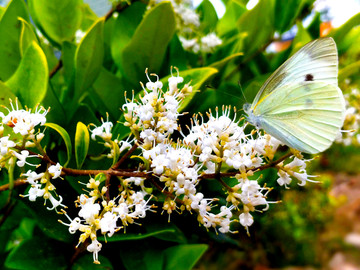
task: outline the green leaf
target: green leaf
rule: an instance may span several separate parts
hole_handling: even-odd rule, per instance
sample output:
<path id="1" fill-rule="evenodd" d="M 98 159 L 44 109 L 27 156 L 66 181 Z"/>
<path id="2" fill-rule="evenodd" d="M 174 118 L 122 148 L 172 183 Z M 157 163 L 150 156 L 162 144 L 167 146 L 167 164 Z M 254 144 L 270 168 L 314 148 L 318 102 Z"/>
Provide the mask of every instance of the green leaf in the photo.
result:
<path id="1" fill-rule="evenodd" d="M 75 68 L 75 55 L 77 47 L 72 43 L 65 41 L 62 46 L 62 59 L 63 65 L 64 77 L 67 83 L 70 84 L 72 79 L 74 79 L 73 76 Z"/>
<path id="2" fill-rule="evenodd" d="M 360 13 L 358 13 L 352 17 L 345 23 L 340 27 L 331 32 L 329 36 L 333 37 L 336 43 L 340 43 L 350 31 L 351 30 L 356 26 L 360 24 Z"/>
<path id="3" fill-rule="evenodd" d="M 131 41 L 123 51 L 123 61 L 122 66 L 127 77 L 133 84 L 137 84 L 144 75 L 145 68 L 147 68 L 153 73 L 158 73 L 160 69 L 164 59 L 167 47 L 175 31 L 175 16 L 170 2 L 163 2 L 158 4 L 153 8 L 148 11 L 141 23 L 138 27 Z"/>
<path id="4" fill-rule="evenodd" d="M 98 76 L 101 70 L 102 65 L 104 56 L 104 46 L 103 35 L 104 19 L 100 19 L 96 22 L 95 22 L 85 36 L 84 36 L 75 53 L 75 94 L 73 100 L 77 103 L 81 95 L 87 89 L 91 86 Z"/>
<path id="5" fill-rule="evenodd" d="M 122 66 L 123 60 L 123 52 L 124 48 L 128 45 L 143 17 L 143 15 L 146 9 L 146 5 L 140 2 L 136 2 L 132 4 L 122 12 L 121 11 L 121 16 L 118 16 L 115 21 L 111 38 L 111 54 L 114 61 L 122 73 L 123 70 Z"/>
<path id="6" fill-rule="evenodd" d="M 322 22 L 321 20 L 321 16 L 320 12 L 315 12 L 315 15 L 311 22 L 306 29 L 308 31 L 312 38 L 313 39 L 319 38 L 320 32 L 320 26 Z"/>
<path id="7" fill-rule="evenodd" d="M 45 126 L 50 128 L 53 129 L 58 132 L 63 139 L 64 140 L 67 151 L 67 160 L 65 164 L 62 166 L 66 167 L 69 162 L 71 158 L 72 149 L 72 145 L 70 137 L 66 130 L 60 126 L 54 123 L 45 123 Z"/>
<path id="8" fill-rule="evenodd" d="M 93 24 L 94 22 L 98 20 L 98 17 L 93 11 L 88 4 L 84 4 L 81 6 L 82 12 L 82 20 L 80 29 L 84 30 L 82 31 L 87 31 Z"/>
<path id="9" fill-rule="evenodd" d="M 67 264 L 65 258 L 64 251 L 63 253 L 64 246 L 58 242 L 48 239 L 43 236 L 40 236 L 24 241 L 17 247 L 11 251 L 5 262 L 5 266 L 12 269 L 36 270 L 41 269 L 67 269 Z"/>
<path id="10" fill-rule="evenodd" d="M 275 13 L 276 19 L 274 22 L 276 30 L 279 31 L 280 34 L 288 30 L 293 26 L 296 19 L 302 10 L 305 3 L 304 0 L 290 0 L 286 1 L 280 0 L 275 0 L 275 7 L 274 11 Z"/>
<path id="11" fill-rule="evenodd" d="M 161 235 L 161 234 L 168 235 L 174 235 L 176 231 L 173 227 L 168 229 L 164 229 L 142 233 L 137 234 L 125 233 L 123 234 L 119 233 L 115 234 L 111 237 L 106 237 L 107 242 L 129 241 L 131 241 L 145 239 L 151 237 L 155 237 Z M 97 238 L 102 241 L 105 241 L 105 237 L 101 236 Z"/>
<path id="12" fill-rule="evenodd" d="M 183 111 L 186 107 L 191 101 L 202 86 L 209 78 L 218 72 L 218 70 L 214 68 L 210 67 L 202 67 L 204 68 L 199 68 L 191 69 L 183 71 L 180 72 L 180 76 L 184 78 L 184 83 L 188 83 L 191 82 L 191 84 L 190 84 L 193 88 L 192 93 L 185 97 L 185 98 L 181 104 L 179 111 Z M 168 85 L 168 79 L 171 75 L 168 76 L 161 79 L 164 85 L 165 90 Z"/>
<path id="13" fill-rule="evenodd" d="M 19 16 L 29 22 L 29 17 L 26 6 L 23 0 L 12 0 L 9 4 L 2 17 L 0 23 L 0 64 L 0 80 L 4 81 L 8 79 L 15 71 L 20 61 L 21 57 L 19 47 L 19 43 L 21 28 L 21 23 L 18 19 Z"/>
<path id="14" fill-rule="evenodd" d="M 292 43 L 292 49 L 290 55 L 292 55 L 299 50 L 299 49 L 312 40 L 312 38 L 311 36 L 303 26 L 301 22 L 300 21 L 297 25 L 298 30 L 297 34 L 294 39 Z"/>
<path id="15" fill-rule="evenodd" d="M 62 104 L 60 102 L 56 92 L 54 90 L 53 84 L 49 84 L 49 86 L 45 96 L 42 102 L 43 106 L 46 108 L 50 107 L 51 108 L 50 112 L 47 116 L 47 121 L 51 122 L 55 122 L 59 124 L 63 124 L 66 123 L 67 116 Z"/>
<path id="16" fill-rule="evenodd" d="M 188 269 L 190 270 L 194 267 L 196 263 L 206 251 L 209 245 L 201 244 L 192 244 L 190 245 L 180 245 L 168 248 L 164 251 L 165 259 L 165 265 L 164 269 L 179 270 L 184 270 Z"/>
<path id="17" fill-rule="evenodd" d="M 116 142 L 112 141 L 111 141 L 113 156 L 113 161 L 112 166 L 116 164 L 120 156 L 120 150 L 119 146 Z"/>
<path id="18" fill-rule="evenodd" d="M 357 62 L 352 63 L 349 65 L 339 70 L 339 77 L 338 75 L 339 81 L 340 81 L 344 80 L 354 74 L 358 73 L 360 70 L 360 61 L 355 61 Z"/>
<path id="19" fill-rule="evenodd" d="M 71 269 L 72 270 L 101 270 L 101 269 L 105 270 L 109 270 L 114 269 L 110 261 L 106 257 L 99 255 L 99 260 L 101 263 L 100 265 L 96 264 L 94 264 L 93 259 L 93 255 L 91 254 L 85 254 L 79 258 L 72 264 Z"/>
<path id="20" fill-rule="evenodd" d="M 104 68 L 102 68 L 100 73 L 97 79 L 93 84 L 93 88 L 100 99 L 103 103 L 107 110 L 113 118 L 118 118 L 120 114 L 120 108 L 125 102 L 124 90 L 127 89 L 123 85 L 122 80 L 117 77 L 113 74 Z"/>
<path id="21" fill-rule="evenodd" d="M 0 81 L 0 112 L 7 113 L 7 110 L 2 106 L 9 107 L 10 103 L 9 100 L 15 101 L 16 100 L 16 96 L 11 92 L 10 88 L 7 87 L 4 83 Z"/>
<path id="22" fill-rule="evenodd" d="M 33 107 L 42 101 L 46 94 L 48 83 L 48 67 L 45 55 L 40 47 L 37 43 L 33 41 L 28 47 L 24 54 L 22 59 L 18 68 L 11 78 L 5 84 L 12 90 L 14 94 L 18 96 L 21 103 L 29 107 Z"/>
<path id="23" fill-rule="evenodd" d="M 212 67 L 217 69 L 218 70 L 222 69 L 231 61 L 238 58 L 238 57 L 243 56 L 243 53 L 237 53 L 230 55 L 225 58 L 222 59 L 216 62 L 212 63 L 209 67 Z"/>
<path id="24" fill-rule="evenodd" d="M 75 156 L 76 160 L 77 168 L 80 169 L 87 156 L 89 145 L 89 140 L 90 140 L 87 126 L 81 122 L 78 122 L 77 125 L 75 136 Z"/>
<path id="25" fill-rule="evenodd" d="M 6 7 L 0 6 L 0 21 L 2 17 L 5 12 L 6 9 L 4 8 Z"/>
<path id="26" fill-rule="evenodd" d="M 163 270 L 164 261 L 163 250 L 164 248 L 152 239 L 147 241 L 138 241 L 128 242 L 125 246 L 121 246 L 119 250 L 118 249 L 119 256 L 125 267 L 125 269 L 148 270 Z M 180 262 L 177 263 L 181 264 Z"/>
<path id="27" fill-rule="evenodd" d="M 187 54 L 183 48 L 183 47 L 179 39 L 178 35 L 174 35 L 169 45 L 169 51 L 167 59 L 169 64 L 166 66 L 171 66 L 172 64 L 176 64 L 175 66 L 180 70 L 184 70 L 188 68 L 187 63 L 187 58 L 186 56 Z"/>
<path id="28" fill-rule="evenodd" d="M 261 0 L 254 8 L 244 13 L 237 22 L 238 28 L 240 34 L 245 34 L 246 36 L 243 42 L 243 47 L 240 51 L 244 52 L 244 57 L 243 61 L 250 59 L 259 51 L 264 50 L 266 46 L 269 42 L 273 36 L 274 32 L 274 0 Z"/>
<path id="29" fill-rule="evenodd" d="M 25 20 L 21 18 L 19 18 L 19 19 L 21 23 L 20 44 L 20 52 L 22 57 L 28 47 L 34 42 L 38 44 L 39 44 L 36 36 L 31 25 Z"/>
<path id="30" fill-rule="evenodd" d="M 208 33 L 215 30 L 216 25 L 218 20 L 217 14 L 215 9 L 211 2 L 208 0 L 203 0 L 199 6 L 198 5 L 197 11 L 200 16 L 201 26 L 201 28 L 204 33 Z"/>
<path id="31" fill-rule="evenodd" d="M 106 175 L 104 173 L 101 173 L 97 174 L 94 178 L 95 181 L 99 181 L 101 183 L 105 181 L 106 179 Z"/>
<path id="32" fill-rule="evenodd" d="M 49 39 L 54 41 L 58 44 L 61 44 L 65 40 L 69 41 L 73 40 L 75 32 L 79 29 L 81 24 L 82 18 L 82 12 L 81 8 L 82 2 L 81 0 L 50 0 L 52 1 L 44 0 L 29 0 L 29 4 L 33 13 L 36 18 L 36 23 L 40 25 L 41 29 L 45 32 Z"/>
<path id="33" fill-rule="evenodd" d="M 223 37 L 224 36 L 230 36 L 238 32 L 236 25 L 236 23 L 241 16 L 247 11 L 246 7 L 242 4 L 235 0 L 229 0 L 227 3 L 226 7 L 226 11 L 224 15 L 219 21 L 217 24 L 217 29 L 216 29 L 219 36 Z"/>

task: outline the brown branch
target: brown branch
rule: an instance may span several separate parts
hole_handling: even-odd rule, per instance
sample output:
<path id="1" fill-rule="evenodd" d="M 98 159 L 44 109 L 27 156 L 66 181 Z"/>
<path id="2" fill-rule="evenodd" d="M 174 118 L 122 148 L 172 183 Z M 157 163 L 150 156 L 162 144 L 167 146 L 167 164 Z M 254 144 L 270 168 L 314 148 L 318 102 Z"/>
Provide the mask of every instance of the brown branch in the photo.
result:
<path id="1" fill-rule="evenodd" d="M 9 215 L 10 215 L 14 208 L 16 204 L 16 203 L 17 202 L 13 203 L 7 206 L 4 213 L 0 219 L 0 228 L 6 220 Z"/>
<path id="2" fill-rule="evenodd" d="M 21 179 L 17 179 L 19 180 L 15 180 L 14 183 L 14 187 L 20 186 L 26 184 L 27 184 L 27 182 Z M 10 188 L 10 184 L 6 184 L 1 186 L 0 187 L 0 192 L 3 191 L 8 190 Z"/>
<path id="3" fill-rule="evenodd" d="M 106 21 L 111 18 L 114 13 L 116 12 L 120 12 L 124 10 L 130 6 L 131 6 L 131 4 L 136 2 L 139 1 L 140 1 L 147 5 L 149 1 L 147 0 L 142 0 L 144 1 L 138 0 L 133 0 L 129 2 L 121 2 L 113 7 L 104 17 L 105 21 Z"/>
<path id="4" fill-rule="evenodd" d="M 177 199 L 175 199 L 177 203 L 184 204 L 184 201 L 180 199 L 175 197 L 175 195 L 174 194 L 169 192 L 165 190 L 157 183 L 152 175 L 148 174 L 147 180 L 149 180 L 153 186 L 154 186 L 162 193 L 168 197 L 172 198 L 172 199 L 176 198 Z"/>
<path id="5" fill-rule="evenodd" d="M 289 152 L 280 158 L 267 164 L 261 166 L 257 168 L 249 169 L 246 170 L 249 171 L 251 170 L 254 171 L 261 171 L 271 167 L 275 167 L 275 166 L 283 161 L 289 157 L 293 155 L 293 153 Z M 225 177 L 232 177 L 239 173 L 238 171 L 234 172 L 230 172 L 218 174 L 215 173 L 211 174 L 203 174 L 199 177 L 202 179 L 219 179 L 217 178 L 218 176 Z"/>
<path id="6" fill-rule="evenodd" d="M 149 177 L 149 173 L 145 172 L 134 171 L 124 170 L 117 170 L 113 168 L 106 170 L 86 170 L 66 168 L 62 168 L 62 176 L 71 175 L 71 176 L 88 175 L 96 175 L 102 173 L 108 176 L 133 177 L 141 177 L 146 178 L 160 191 L 166 195 L 174 198 L 175 196 L 167 191 L 163 191 L 163 188 L 152 178 L 154 177 Z M 226 177 L 234 177 L 239 172 L 226 172 L 228 173 L 210 174 L 202 174 L 199 179 L 217 179 L 227 190 L 231 190 L 231 187 L 226 184 L 221 178 Z M 260 171 L 272 167 L 274 167 L 286 159 L 293 155 L 291 151 L 280 158 L 267 164 L 261 166 L 256 168 L 250 170 L 256 171 Z M 14 187 L 26 184 L 24 180 L 19 179 L 14 182 Z M 4 185 L 0 186 L 0 191 L 4 191 L 9 189 L 9 183 Z M 56 164 L 48 158 L 40 157 L 42 159 L 52 164 Z M 246 170 L 248 171 L 251 169 Z"/>
<path id="7" fill-rule="evenodd" d="M 233 189 L 223 181 L 221 177 L 223 175 L 219 174 L 218 173 L 218 177 L 216 177 L 216 180 L 221 183 L 222 186 L 226 188 L 229 192 L 233 192 Z"/>
<path id="8" fill-rule="evenodd" d="M 61 59 L 60 59 L 56 66 L 49 72 L 49 77 L 50 79 L 60 70 L 63 65 L 63 63 Z"/>
<path id="9" fill-rule="evenodd" d="M 112 167 L 113 170 L 117 169 L 133 152 L 137 149 L 139 145 L 138 143 L 142 143 L 140 142 L 136 143 L 135 143 L 123 157 L 113 166 Z"/>

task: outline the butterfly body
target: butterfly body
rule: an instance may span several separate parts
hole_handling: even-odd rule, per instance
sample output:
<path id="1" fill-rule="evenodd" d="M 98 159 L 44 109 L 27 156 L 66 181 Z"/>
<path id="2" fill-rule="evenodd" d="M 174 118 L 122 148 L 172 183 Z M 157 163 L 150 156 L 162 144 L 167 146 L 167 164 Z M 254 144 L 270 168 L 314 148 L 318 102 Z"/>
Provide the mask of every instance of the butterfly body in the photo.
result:
<path id="1" fill-rule="evenodd" d="M 264 84 L 255 98 L 253 104 L 244 104 L 244 110 L 248 115 L 247 119 L 252 124 L 278 139 L 285 144 L 302 152 L 314 154 L 326 150 L 336 138 L 343 124 L 345 113 L 345 102 L 342 92 L 337 85 L 338 60 L 336 46 L 332 38 L 322 38 L 309 43 L 301 49 L 276 70 Z"/>

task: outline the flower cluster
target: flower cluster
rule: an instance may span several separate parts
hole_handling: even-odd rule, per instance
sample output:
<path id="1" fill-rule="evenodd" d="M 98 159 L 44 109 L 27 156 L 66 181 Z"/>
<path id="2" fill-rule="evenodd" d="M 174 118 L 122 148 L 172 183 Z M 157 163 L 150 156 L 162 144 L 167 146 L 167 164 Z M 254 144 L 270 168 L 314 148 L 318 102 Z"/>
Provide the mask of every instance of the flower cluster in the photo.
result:
<path id="1" fill-rule="evenodd" d="M 344 132 L 340 132 L 338 137 L 336 140 L 337 143 L 341 143 L 345 145 L 353 145 L 360 146 L 360 135 L 359 131 L 360 129 L 360 92 L 358 88 L 353 88 L 350 93 L 344 94 L 346 105 L 345 119 L 343 129 Z"/>
<path id="2" fill-rule="evenodd" d="M 1 133 L 0 144 L 1 151 L 0 160 L 1 168 L 7 165 L 12 166 L 17 165 L 23 172 L 26 167 L 31 167 L 36 169 L 39 166 L 28 161 L 29 158 L 38 158 L 42 156 L 36 154 L 32 154 L 25 148 L 36 147 L 43 153 L 40 143 L 44 136 L 44 133 L 40 131 L 35 132 L 35 127 L 46 124 L 46 114 L 49 112 L 45 108 L 37 106 L 33 113 L 31 109 L 21 109 L 17 100 L 14 105 L 10 100 L 11 110 L 7 109 L 9 113 L 5 114 L 0 112 L 1 124 L 0 129 Z M 51 210 L 59 206 L 66 207 L 62 203 L 62 197 L 55 193 L 55 186 L 51 183 L 51 179 L 60 178 L 62 167 L 58 162 L 57 164 L 48 164 L 46 171 L 38 173 L 34 170 L 29 170 L 25 173 L 20 174 L 24 182 L 31 184 L 28 193 L 22 197 L 28 197 L 30 201 L 34 201 L 39 197 L 45 198 L 45 204 L 48 199 L 52 206 L 47 208 Z"/>
<path id="3" fill-rule="evenodd" d="M 148 82 L 142 86 L 144 94 L 127 100 L 123 106 L 125 121 L 124 125 L 129 127 L 133 137 L 121 142 L 113 140 L 123 150 L 136 147 L 144 163 L 134 172 L 134 176 L 120 178 L 119 195 L 114 199 L 107 198 L 107 184 L 100 187 L 102 181 L 91 179 L 87 186 L 91 190 L 88 195 L 80 195 L 77 205 L 81 208 L 76 218 L 72 219 L 68 216 L 70 233 L 75 233 L 78 229 L 81 233 L 79 244 L 90 238 L 92 243 L 86 248 L 94 254 L 94 261 L 98 263 L 98 253 L 101 249 L 101 245 L 97 238 L 98 231 L 110 237 L 117 231 L 133 223 L 137 219 L 145 217 L 148 210 L 155 206 L 150 204 L 152 196 L 156 196 L 156 192 L 146 187 L 151 185 L 166 196 L 162 204 L 162 212 L 166 212 L 169 216 L 175 212 L 181 213 L 185 211 L 196 213 L 198 222 L 206 228 L 212 228 L 222 233 L 234 232 L 230 226 L 237 221 L 247 230 L 254 222 L 251 212 L 268 210 L 270 201 L 266 199 L 271 188 L 260 184 L 254 173 L 269 162 L 273 162 L 281 142 L 267 134 L 264 135 L 255 130 L 249 134 L 245 132 L 246 124 L 234 117 L 230 118 L 232 108 L 224 107 L 221 113 L 217 110 L 214 116 L 210 111 L 206 118 L 201 115 L 194 116 L 187 131 L 182 131 L 177 124 L 181 102 L 186 95 L 192 92 L 192 87 L 188 84 L 179 87 L 183 82 L 183 78 L 179 76 L 179 72 L 168 79 L 168 91 L 163 91 L 163 84 L 155 74 L 150 74 L 146 71 Z M 306 174 L 306 162 L 299 153 L 294 152 L 296 156 L 292 161 L 288 158 L 295 155 L 291 153 L 275 164 L 279 175 L 278 184 L 287 187 L 292 178 L 299 179 L 301 186 L 312 177 Z M 209 178 L 218 179 L 225 191 L 226 205 L 219 205 L 219 198 L 208 197 L 198 190 L 199 183 Z M 101 126 L 90 129 L 93 139 L 102 138 L 110 147 L 112 140 L 111 128 L 113 124 L 107 120 Z M 177 129 L 183 137 L 175 142 L 170 138 Z M 231 185 L 220 175 L 225 171 L 230 171 L 228 177 L 232 178 Z M 153 82 L 149 76 L 153 76 L 157 79 Z M 109 158 L 114 157 L 110 153 Z"/>
<path id="4" fill-rule="evenodd" d="M 70 222 L 70 223 L 61 222 L 69 227 L 69 231 L 72 235 L 78 231 L 82 233 L 79 238 L 78 246 L 89 238 L 92 242 L 87 246 L 87 250 L 93 253 L 94 263 L 99 263 L 98 258 L 98 254 L 101 249 L 102 245 L 97 238 L 99 230 L 103 235 L 110 237 L 116 232 L 129 225 L 134 223 L 137 219 L 146 217 L 146 211 L 150 210 L 152 206 L 148 206 L 151 196 L 147 199 L 144 198 L 149 195 L 146 191 L 142 190 L 133 193 L 132 184 L 140 186 L 143 180 L 138 181 L 138 179 L 130 178 L 123 182 L 123 187 L 120 191 L 120 195 L 115 199 L 106 201 L 103 198 L 108 189 L 104 186 L 100 187 L 100 180 L 104 175 L 99 175 L 94 179 L 92 177 L 86 185 L 89 190 L 89 196 L 81 194 L 76 202 L 79 208 L 78 217 L 71 219 L 63 209 L 63 212 Z"/>
<path id="5" fill-rule="evenodd" d="M 62 169 L 62 166 L 58 163 L 55 165 L 50 165 L 45 172 L 37 173 L 35 171 L 29 170 L 21 175 L 25 182 L 29 183 L 31 187 L 30 188 L 27 195 L 23 195 L 23 197 L 29 197 L 29 201 L 36 201 L 37 197 L 41 197 L 45 199 L 45 204 L 48 199 L 53 207 L 47 207 L 48 210 L 53 210 L 60 206 L 60 207 L 67 208 L 62 202 L 63 201 L 62 196 L 55 194 L 55 186 L 51 183 L 51 179 L 55 179 L 60 177 Z"/>
<path id="6" fill-rule="evenodd" d="M 249 234 L 249 227 L 255 222 L 252 213 L 256 211 L 265 212 L 271 203 L 277 202 L 268 200 L 268 194 L 272 188 L 258 172 L 270 167 L 277 169 L 279 177 L 277 183 L 287 189 L 293 179 L 297 179 L 302 186 L 314 176 L 307 174 L 306 167 L 310 160 L 306 160 L 295 149 L 279 158 L 281 142 L 274 138 L 257 130 L 245 132 L 250 128 L 243 118 L 238 119 L 235 108 L 225 107 L 212 113 L 194 115 L 184 129 L 178 125 L 178 119 L 182 114 L 180 110 L 184 98 L 194 91 L 192 86 L 183 79 L 175 67 L 176 73 L 169 77 L 166 91 L 164 87 L 165 81 L 161 81 L 156 74 L 146 74 L 148 81 L 145 85 L 141 84 L 143 91 L 137 95 L 133 93 L 131 99 L 127 99 L 122 107 L 124 118 L 123 125 L 129 128 L 130 134 L 125 140 L 118 140 L 120 134 L 113 134 L 113 125 L 108 116 L 99 126 L 89 125 L 91 139 L 103 144 L 107 150 L 98 157 L 112 159 L 112 167 L 101 170 L 86 170 L 72 169 L 50 159 L 40 142 L 45 135 L 36 126 L 45 125 L 47 110 L 38 106 L 35 111 L 20 109 L 18 103 L 9 110 L 7 114 L 0 114 L 2 120 L 0 141 L 1 165 L 8 168 L 18 166 L 22 171 L 20 178 L 30 186 L 27 193 L 23 196 L 34 202 L 39 196 L 50 202 L 49 210 L 56 209 L 58 213 L 63 213 L 69 222 L 60 221 L 68 226 L 70 234 L 81 233 L 77 245 L 84 244 L 89 252 L 93 253 L 94 262 L 99 264 L 98 255 L 102 247 L 100 236 L 112 237 L 118 231 L 125 230 L 130 224 L 139 224 L 138 220 L 147 216 L 148 211 L 154 211 L 157 206 L 168 215 L 169 221 L 172 214 L 188 212 L 195 214 L 199 223 L 207 229 L 211 228 L 220 233 L 235 232 L 239 223 Z M 78 195 L 75 206 L 79 208 L 76 217 L 71 217 L 64 209 L 63 198 L 55 192 L 54 179 L 62 179 L 68 175 L 91 175 L 90 179 L 85 183 L 85 193 Z M 215 197 L 208 194 L 201 184 L 210 179 L 215 180 L 219 186 L 219 195 Z M 134 168 L 120 169 L 125 161 L 134 155 L 140 160 Z M 178 140 L 173 139 L 175 131 Z M 158 200 L 160 194 L 163 200 Z"/>
<path id="7" fill-rule="evenodd" d="M 200 18 L 199 14 L 195 12 L 191 1 L 187 0 L 171 0 L 172 5 L 176 16 L 176 22 L 179 39 L 182 44 L 183 48 L 188 51 L 195 53 L 203 52 L 204 53 L 210 53 L 214 51 L 216 47 L 222 44 L 222 40 L 218 37 L 213 32 L 209 33 L 201 33 L 200 26 Z M 152 2 L 150 2 L 149 6 L 156 4 L 164 0 L 155 0 Z"/>

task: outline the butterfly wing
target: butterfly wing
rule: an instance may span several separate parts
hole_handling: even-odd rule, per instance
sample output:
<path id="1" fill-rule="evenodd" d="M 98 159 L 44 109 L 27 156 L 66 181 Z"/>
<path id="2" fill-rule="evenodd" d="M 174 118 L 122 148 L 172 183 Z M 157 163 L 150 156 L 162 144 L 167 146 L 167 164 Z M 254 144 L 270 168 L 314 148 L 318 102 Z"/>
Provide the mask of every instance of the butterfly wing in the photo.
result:
<path id="1" fill-rule="evenodd" d="M 338 86 L 337 85 L 338 65 L 338 57 L 336 45 L 333 39 L 329 37 L 315 40 L 307 44 L 298 51 L 278 68 L 267 80 L 261 88 L 255 98 L 252 104 L 252 108 L 256 107 L 257 103 L 272 92 L 285 85 L 292 83 L 300 83 L 306 81 L 321 81 Z"/>
<path id="2" fill-rule="evenodd" d="M 341 89 L 334 85 L 323 82 L 306 81 L 301 83 L 295 83 L 284 85 L 269 94 L 259 102 L 253 113 L 261 127 L 268 133 L 281 141 L 290 147 L 300 151 L 313 154 L 324 151 L 330 146 L 337 136 L 343 124 L 345 115 L 345 101 Z"/>

